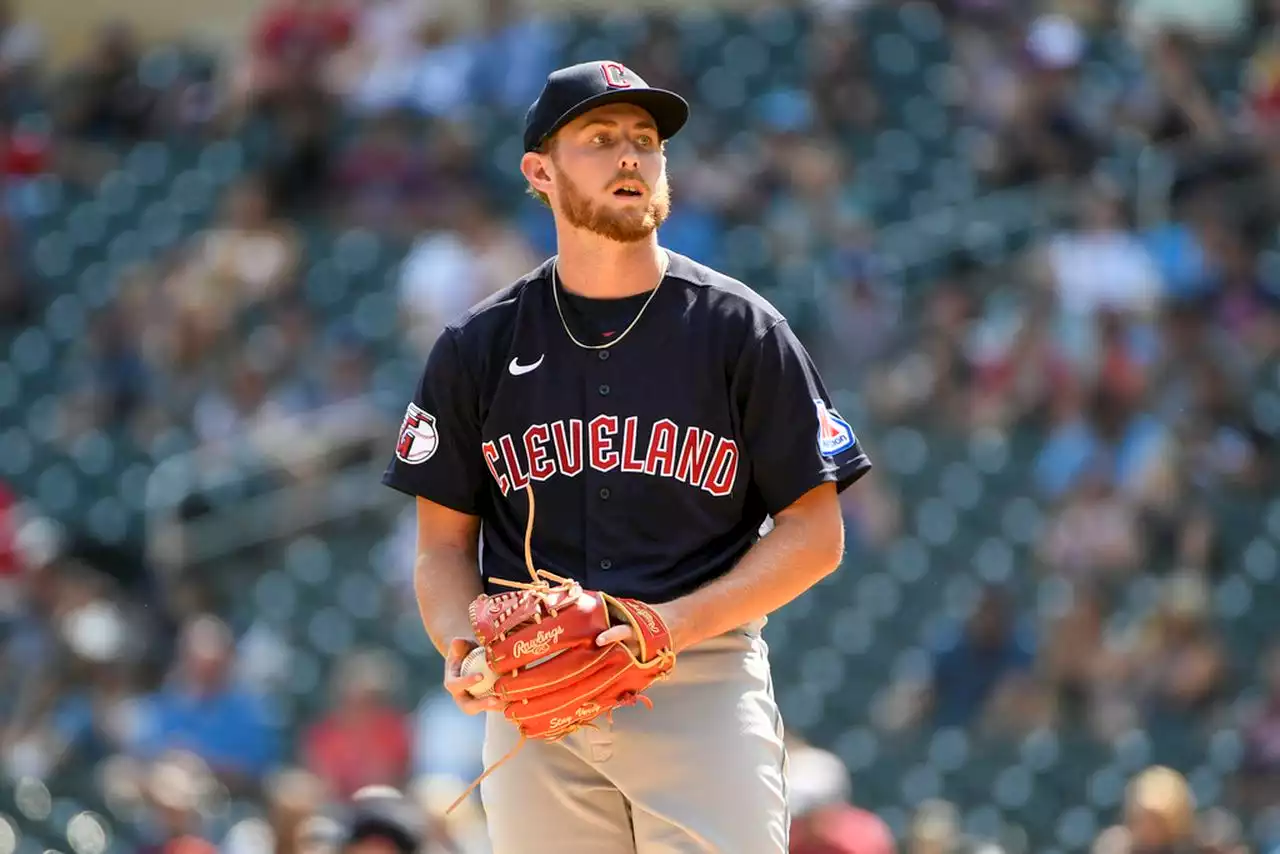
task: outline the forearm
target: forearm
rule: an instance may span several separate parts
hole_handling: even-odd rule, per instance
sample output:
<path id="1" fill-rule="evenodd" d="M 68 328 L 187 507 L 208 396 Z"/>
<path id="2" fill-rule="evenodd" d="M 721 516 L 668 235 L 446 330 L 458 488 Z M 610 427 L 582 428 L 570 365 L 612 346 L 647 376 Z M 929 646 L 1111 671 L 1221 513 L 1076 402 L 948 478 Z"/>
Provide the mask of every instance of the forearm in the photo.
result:
<path id="1" fill-rule="evenodd" d="M 468 606 L 483 590 L 474 549 L 461 549 L 443 546 L 419 553 L 414 570 L 414 585 L 419 611 L 424 627 L 437 650 L 444 656 L 452 639 L 456 637 L 471 637 L 473 633 L 469 618 Z"/>
<path id="2" fill-rule="evenodd" d="M 843 531 L 838 522 L 832 532 L 830 524 L 807 518 L 778 520 L 774 529 L 756 543 L 728 573 L 694 592 L 664 605 L 660 609 L 671 625 L 674 640 L 680 650 L 759 619 L 789 603 L 838 567 L 843 551 Z"/>

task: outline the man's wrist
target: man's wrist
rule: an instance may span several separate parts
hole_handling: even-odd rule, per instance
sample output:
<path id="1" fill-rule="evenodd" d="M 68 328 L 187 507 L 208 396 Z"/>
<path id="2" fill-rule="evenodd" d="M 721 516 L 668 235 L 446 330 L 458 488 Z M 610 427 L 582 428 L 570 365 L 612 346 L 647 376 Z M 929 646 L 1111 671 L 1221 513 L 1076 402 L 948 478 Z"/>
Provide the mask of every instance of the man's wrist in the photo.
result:
<path id="1" fill-rule="evenodd" d="M 681 600 L 674 600 L 669 602 L 651 606 L 662 619 L 668 631 L 671 641 L 673 651 L 679 652 L 700 642 L 701 638 L 697 637 L 697 631 L 686 604 Z"/>

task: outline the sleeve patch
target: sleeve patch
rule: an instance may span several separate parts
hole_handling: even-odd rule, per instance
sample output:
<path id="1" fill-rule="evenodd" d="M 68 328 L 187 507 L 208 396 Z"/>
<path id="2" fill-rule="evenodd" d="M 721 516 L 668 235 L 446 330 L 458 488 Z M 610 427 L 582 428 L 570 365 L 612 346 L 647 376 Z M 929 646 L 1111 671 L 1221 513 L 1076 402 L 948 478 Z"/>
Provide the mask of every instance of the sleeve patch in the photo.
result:
<path id="1" fill-rule="evenodd" d="M 411 402 L 408 406 L 400 431 L 396 447 L 396 457 L 407 464 L 417 465 L 428 461 L 435 453 L 439 444 L 439 438 L 436 426 L 436 418 Z"/>
<path id="2" fill-rule="evenodd" d="M 832 457 L 854 446 L 857 440 L 851 425 L 833 409 L 829 409 L 821 398 L 814 398 L 818 421 L 818 441 L 820 452 L 825 456 Z"/>

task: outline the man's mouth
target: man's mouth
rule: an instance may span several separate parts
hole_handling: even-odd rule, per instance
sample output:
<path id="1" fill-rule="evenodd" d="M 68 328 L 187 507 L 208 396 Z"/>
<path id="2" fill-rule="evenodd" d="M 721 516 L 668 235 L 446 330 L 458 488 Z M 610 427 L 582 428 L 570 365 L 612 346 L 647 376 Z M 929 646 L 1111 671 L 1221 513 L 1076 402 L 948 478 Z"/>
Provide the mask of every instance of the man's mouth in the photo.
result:
<path id="1" fill-rule="evenodd" d="M 627 186 L 623 186 L 614 190 L 613 194 L 615 197 L 626 198 L 640 198 L 644 193 L 638 188 Z"/>

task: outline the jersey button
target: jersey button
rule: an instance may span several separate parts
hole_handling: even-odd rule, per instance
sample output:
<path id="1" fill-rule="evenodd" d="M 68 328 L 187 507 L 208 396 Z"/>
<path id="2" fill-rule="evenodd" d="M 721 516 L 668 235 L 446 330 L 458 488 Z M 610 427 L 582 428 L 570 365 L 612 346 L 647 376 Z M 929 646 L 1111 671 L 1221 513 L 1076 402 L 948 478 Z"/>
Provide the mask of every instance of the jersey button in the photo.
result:
<path id="1" fill-rule="evenodd" d="M 610 392 L 610 386 L 607 384 L 601 384 L 598 389 L 600 395 L 607 396 Z"/>
<path id="2" fill-rule="evenodd" d="M 599 497 L 604 500 L 608 500 L 611 494 L 609 488 L 606 487 L 599 490 Z"/>
<path id="3" fill-rule="evenodd" d="M 602 350 L 598 352 L 598 357 L 600 361 L 605 361 L 609 359 L 610 355 L 608 350 Z"/>
<path id="4" fill-rule="evenodd" d="M 607 570 L 611 569 L 612 565 L 612 561 L 606 558 L 600 561 L 599 565 L 602 570 Z"/>

